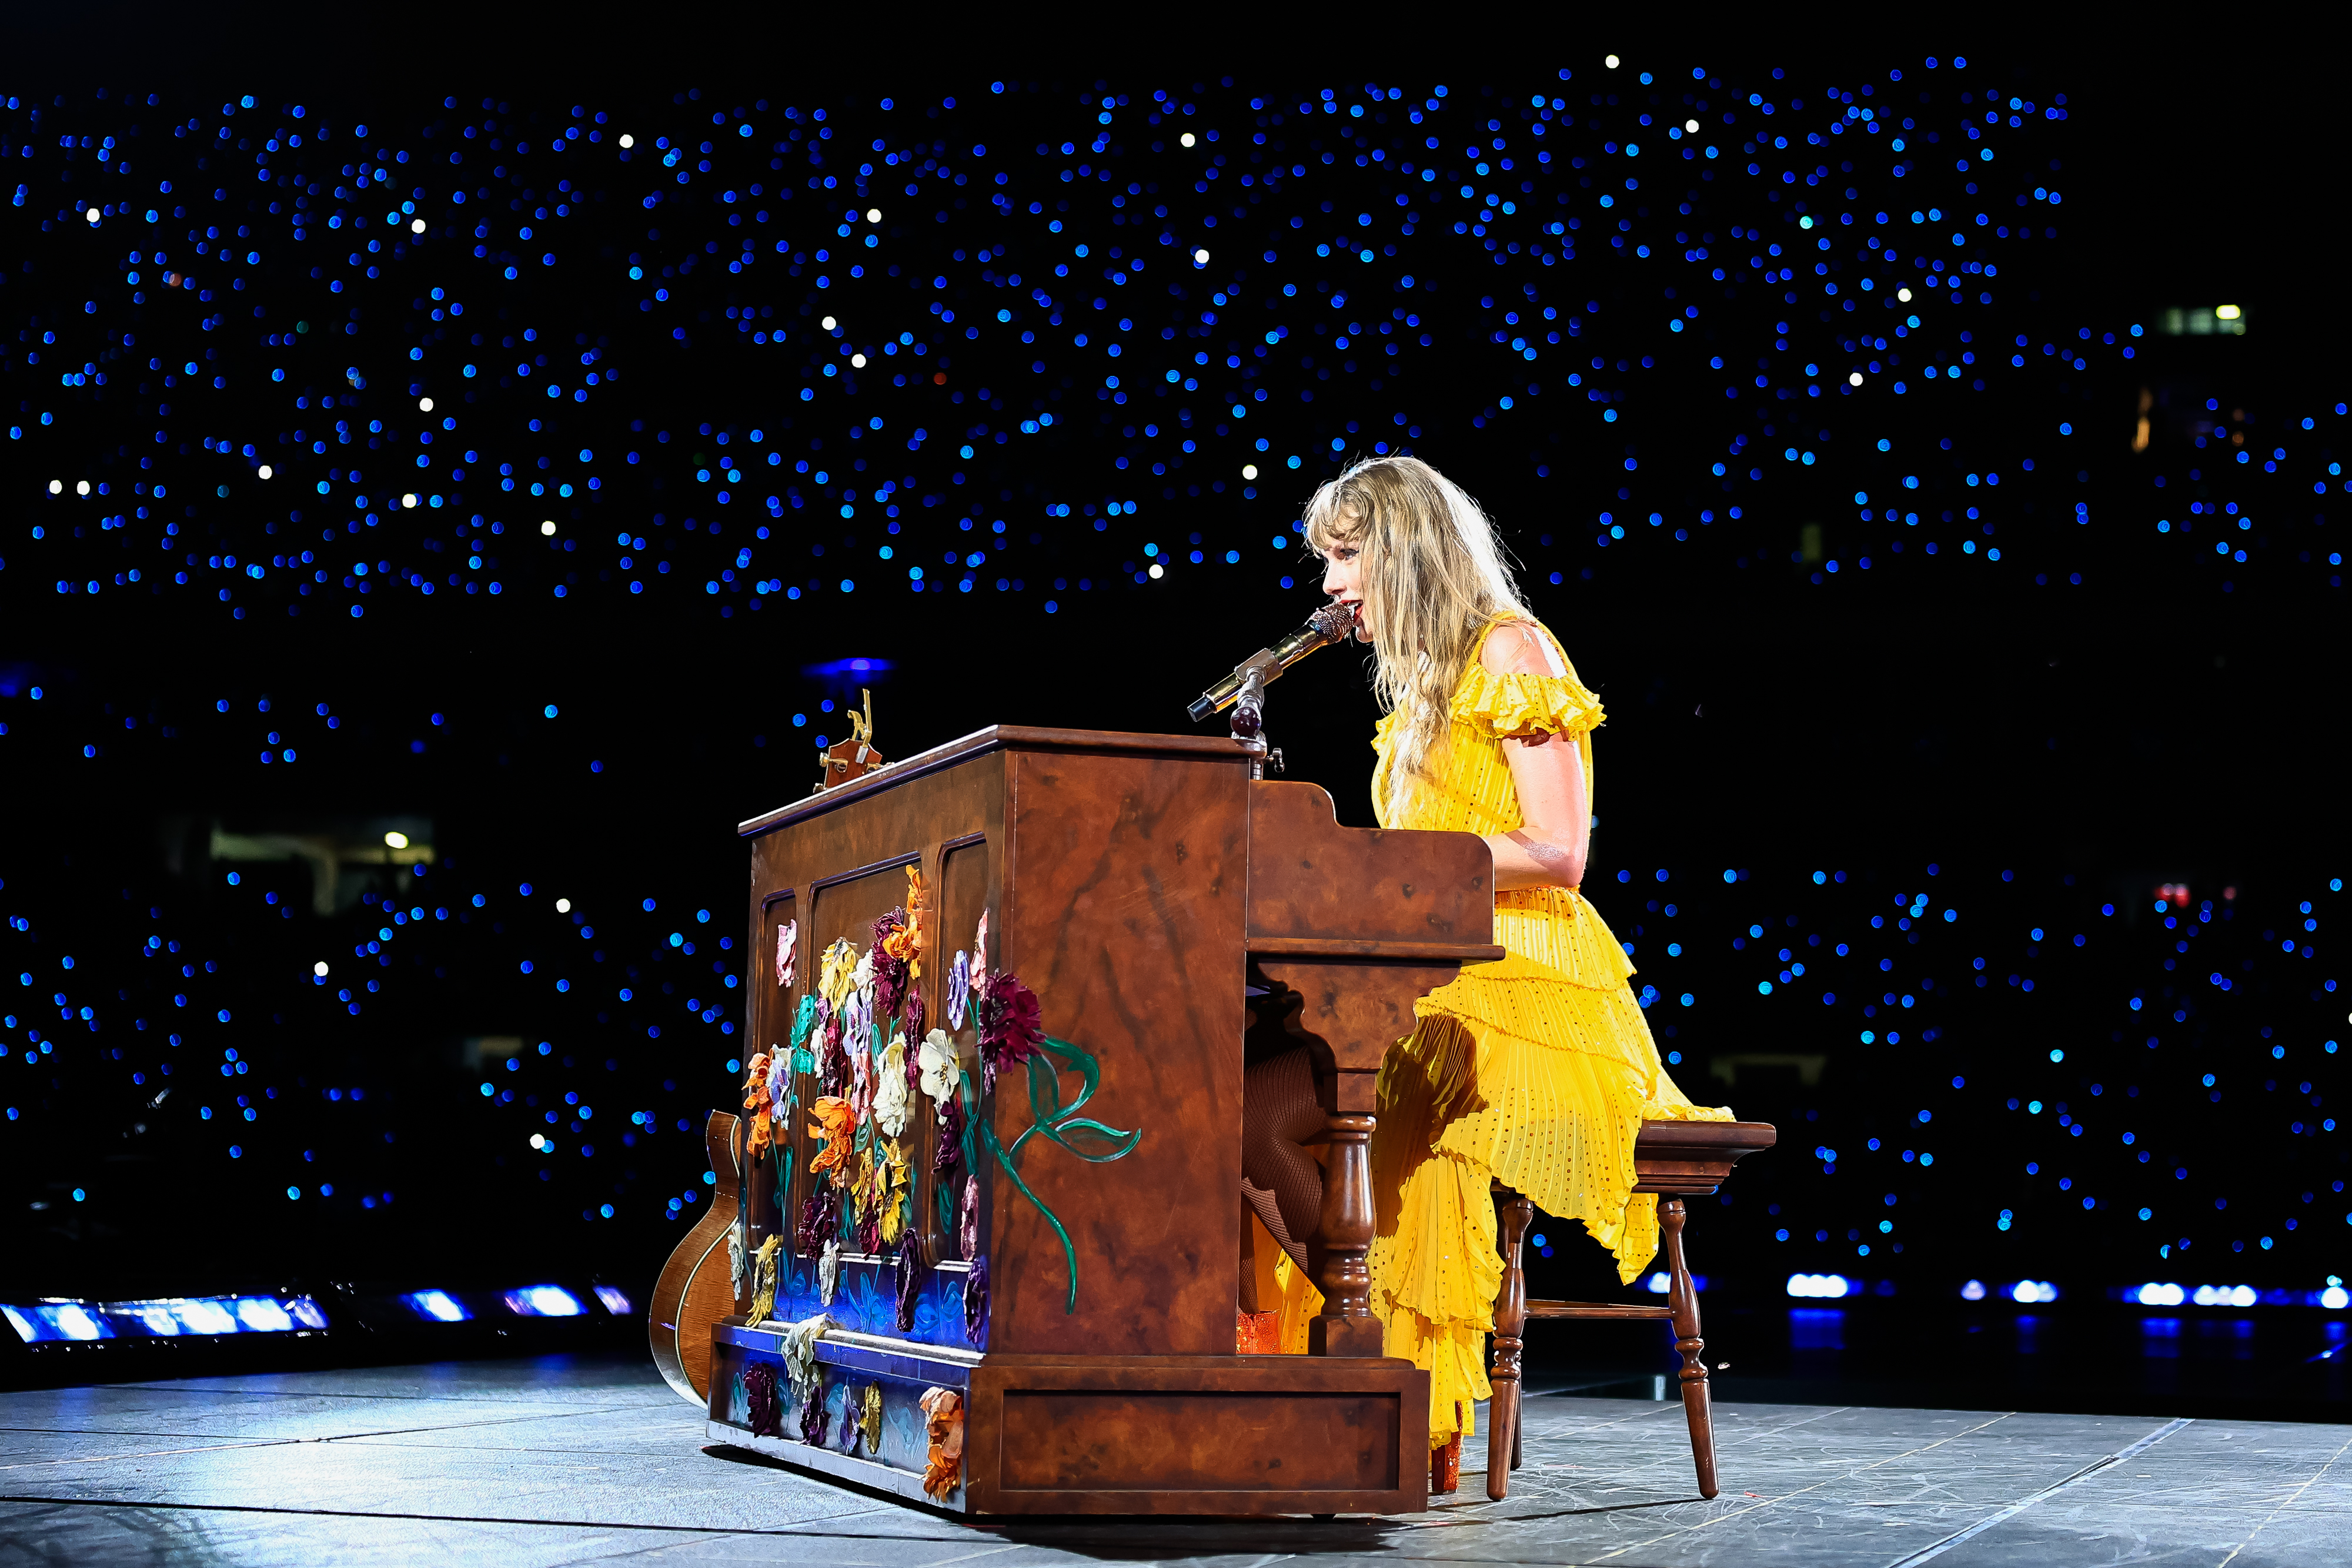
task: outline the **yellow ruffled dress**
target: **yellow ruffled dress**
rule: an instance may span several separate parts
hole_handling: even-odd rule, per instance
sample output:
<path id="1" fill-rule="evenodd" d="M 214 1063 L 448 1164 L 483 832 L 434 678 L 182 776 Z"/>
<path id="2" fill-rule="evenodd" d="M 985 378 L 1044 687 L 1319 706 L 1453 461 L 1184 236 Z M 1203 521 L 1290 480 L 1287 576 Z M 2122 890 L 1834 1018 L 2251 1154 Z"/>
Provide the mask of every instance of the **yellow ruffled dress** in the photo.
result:
<path id="1" fill-rule="evenodd" d="M 1432 1372 L 1432 1446 L 1468 1429 L 1473 1403 L 1490 1396 L 1484 1349 L 1502 1275 L 1490 1182 L 1496 1177 L 1558 1220 L 1577 1220 L 1617 1259 L 1621 1281 L 1631 1282 L 1651 1260 L 1659 1243 L 1655 1196 L 1633 1194 L 1634 1138 L 1643 1119 L 1731 1120 L 1728 1110 L 1695 1106 L 1667 1075 L 1630 986 L 1633 965 L 1596 911 L 1574 890 L 1536 887 L 1496 894 L 1495 925 L 1504 959 L 1471 967 L 1416 1003 L 1417 1030 L 1389 1051 L 1378 1082 L 1378 1122 L 1370 1150 L 1378 1223 L 1369 1257 L 1372 1312 L 1384 1322 L 1386 1351 Z M 1376 731 L 1373 794 L 1381 827 L 1506 834 L 1524 822 L 1502 740 L 1549 733 L 1575 737 L 1590 799 L 1593 777 L 1591 731 L 1602 721 L 1602 706 L 1561 653 L 1566 677 L 1487 672 L 1475 650 L 1450 706 L 1450 731 L 1401 804 L 1392 810 L 1389 770 L 1393 714 Z"/>

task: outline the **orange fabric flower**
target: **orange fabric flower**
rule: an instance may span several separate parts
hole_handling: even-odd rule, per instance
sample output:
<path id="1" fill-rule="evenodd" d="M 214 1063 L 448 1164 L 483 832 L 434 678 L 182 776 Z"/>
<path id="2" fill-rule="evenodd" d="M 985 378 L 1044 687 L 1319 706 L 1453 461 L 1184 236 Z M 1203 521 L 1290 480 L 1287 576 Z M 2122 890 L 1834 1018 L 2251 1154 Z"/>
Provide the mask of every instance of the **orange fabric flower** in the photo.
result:
<path id="1" fill-rule="evenodd" d="M 954 1390 L 932 1386 L 920 1396 L 919 1403 L 925 1414 L 929 1444 L 924 1486 L 927 1493 L 944 1500 L 960 1484 L 965 1434 L 965 1417 L 961 1396 Z"/>
<path id="2" fill-rule="evenodd" d="M 814 1120 L 807 1129 L 811 1136 L 824 1140 L 824 1147 L 814 1157 L 809 1167 L 812 1174 L 830 1172 L 834 1186 L 843 1186 L 848 1175 L 847 1164 L 855 1139 L 855 1125 L 849 1102 L 835 1095 L 817 1098 L 810 1108 Z"/>
<path id="3" fill-rule="evenodd" d="M 773 1133 L 772 1100 L 766 1082 L 769 1057 L 764 1051 L 754 1056 L 749 1064 L 743 1108 L 752 1113 L 749 1140 L 750 1153 L 756 1155 L 771 1147 Z"/>

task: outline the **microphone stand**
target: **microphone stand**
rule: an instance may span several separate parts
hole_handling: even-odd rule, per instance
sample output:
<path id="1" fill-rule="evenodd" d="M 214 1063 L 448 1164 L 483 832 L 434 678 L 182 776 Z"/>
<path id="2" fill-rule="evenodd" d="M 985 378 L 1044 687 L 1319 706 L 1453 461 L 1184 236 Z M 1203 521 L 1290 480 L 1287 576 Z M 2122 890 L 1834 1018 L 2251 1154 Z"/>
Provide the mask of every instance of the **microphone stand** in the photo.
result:
<path id="1" fill-rule="evenodd" d="M 1247 667 L 1233 706 L 1230 723 L 1232 738 L 1250 756 L 1250 776 L 1253 780 L 1264 779 L 1269 763 L 1276 775 L 1284 771 L 1284 758 L 1279 747 L 1270 747 L 1264 733 L 1265 670 L 1261 664 Z"/>
<path id="2" fill-rule="evenodd" d="M 1251 756 L 1251 778 L 1263 779 L 1268 762 L 1278 774 L 1285 768 L 1279 748 L 1270 748 L 1264 736 L 1264 706 L 1265 686 L 1293 664 L 1316 649 L 1348 639 L 1357 629 L 1356 614 L 1352 609 L 1335 601 L 1318 610 L 1304 626 L 1245 661 L 1189 706 L 1188 715 L 1196 722 L 1226 706 L 1232 706 L 1231 737 Z"/>

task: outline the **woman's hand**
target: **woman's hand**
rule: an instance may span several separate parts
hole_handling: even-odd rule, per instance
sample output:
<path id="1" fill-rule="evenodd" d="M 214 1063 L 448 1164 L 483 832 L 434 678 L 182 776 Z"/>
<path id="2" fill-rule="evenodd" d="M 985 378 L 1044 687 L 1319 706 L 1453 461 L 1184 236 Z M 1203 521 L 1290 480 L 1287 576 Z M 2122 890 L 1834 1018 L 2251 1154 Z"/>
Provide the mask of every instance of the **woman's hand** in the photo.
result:
<path id="1" fill-rule="evenodd" d="M 1539 733 L 1524 738 L 1506 738 L 1502 744 L 1521 807 L 1522 828 L 1486 839 L 1494 854 L 1496 891 L 1541 886 L 1579 887 L 1586 867 L 1590 834 L 1590 796 L 1579 748 L 1571 737 Z M 1496 629 L 1481 650 L 1481 662 L 1491 673 L 1564 676 L 1567 673 L 1545 637 L 1530 624 L 1517 622 Z"/>

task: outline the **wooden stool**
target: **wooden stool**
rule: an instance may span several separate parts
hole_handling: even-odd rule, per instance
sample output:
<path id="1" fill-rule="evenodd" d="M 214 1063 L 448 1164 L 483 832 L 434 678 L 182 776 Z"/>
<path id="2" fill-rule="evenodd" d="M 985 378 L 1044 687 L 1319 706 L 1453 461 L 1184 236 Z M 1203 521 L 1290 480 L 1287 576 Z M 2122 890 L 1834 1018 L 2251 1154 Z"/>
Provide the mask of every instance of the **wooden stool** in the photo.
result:
<path id="1" fill-rule="evenodd" d="M 1521 1251 L 1535 1212 L 1530 1199 L 1497 1180 L 1494 1182 L 1503 1262 L 1502 1285 L 1496 1302 L 1487 1456 L 1487 1496 L 1497 1501 L 1507 1496 L 1508 1472 L 1520 1465 L 1520 1379 L 1525 1325 L 1530 1319 L 1661 1320 L 1672 1322 L 1683 1364 L 1679 1377 L 1700 1494 L 1708 1500 L 1717 1496 L 1708 1379 L 1696 1291 L 1684 1251 L 1685 1197 L 1715 1193 L 1739 1158 L 1774 1145 L 1777 1129 L 1768 1124 L 1645 1121 L 1635 1144 L 1636 1192 L 1660 1195 L 1659 1218 L 1670 1288 L 1666 1306 L 1528 1300 Z"/>

